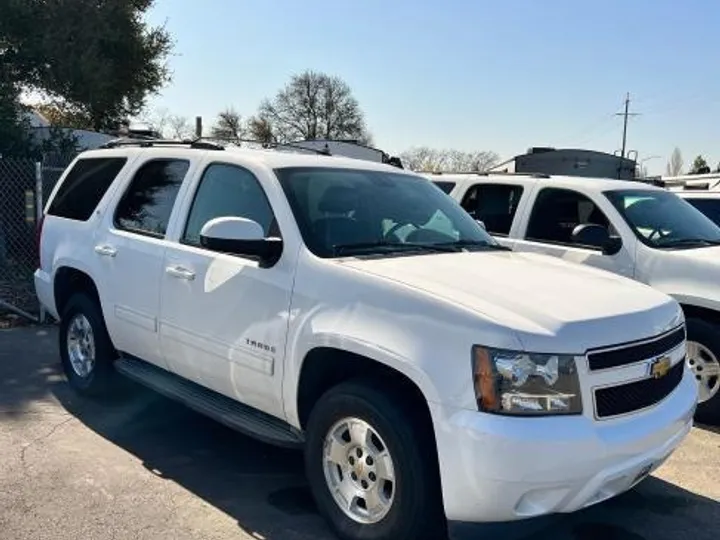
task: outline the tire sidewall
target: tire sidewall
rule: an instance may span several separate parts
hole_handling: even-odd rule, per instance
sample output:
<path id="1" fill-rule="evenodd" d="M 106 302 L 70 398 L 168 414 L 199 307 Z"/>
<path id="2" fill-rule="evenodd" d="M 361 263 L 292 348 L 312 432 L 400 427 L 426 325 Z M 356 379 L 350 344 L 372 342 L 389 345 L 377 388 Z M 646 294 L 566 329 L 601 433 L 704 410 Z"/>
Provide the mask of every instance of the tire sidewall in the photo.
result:
<path id="1" fill-rule="evenodd" d="M 701 344 L 706 347 L 718 358 L 720 358 L 720 325 L 696 318 L 690 318 L 686 320 L 687 334 L 687 339 Z M 698 421 L 715 424 L 720 423 L 720 391 L 709 400 L 703 403 L 698 403 L 697 411 L 695 416 Z"/>
<path id="2" fill-rule="evenodd" d="M 438 486 L 433 481 L 433 475 L 428 473 L 427 455 L 435 455 L 435 450 L 428 452 L 418 430 L 413 429 L 412 424 L 391 401 L 380 399 L 378 395 L 362 395 L 378 393 L 368 388 L 348 385 L 331 391 L 318 402 L 308 424 L 305 458 L 306 470 L 313 494 L 322 513 L 341 537 L 349 539 L 396 539 L 407 538 L 406 533 L 416 525 L 423 522 L 422 516 L 432 521 L 433 514 L 442 513 L 442 503 Z M 327 486 L 323 461 L 325 436 L 337 421 L 349 417 L 356 417 L 370 424 L 384 442 L 392 458 L 395 476 L 393 505 L 387 515 L 377 524 L 360 524 L 350 518 L 338 507 Z M 430 531 L 423 531 L 419 526 L 411 538 L 420 538 Z M 444 524 L 444 515 L 441 520 L 435 520 Z"/>
<path id="3" fill-rule="evenodd" d="M 114 357 L 102 314 L 96 301 L 83 293 L 72 295 L 63 312 L 59 327 L 59 342 L 61 361 L 64 372 L 71 386 L 82 393 L 92 394 L 102 391 L 107 384 L 112 367 L 112 361 Z M 70 323 L 77 314 L 83 314 L 89 322 L 92 330 L 95 348 L 95 359 L 93 367 L 88 377 L 82 377 L 76 373 L 70 360 L 68 348 L 68 334 Z"/>

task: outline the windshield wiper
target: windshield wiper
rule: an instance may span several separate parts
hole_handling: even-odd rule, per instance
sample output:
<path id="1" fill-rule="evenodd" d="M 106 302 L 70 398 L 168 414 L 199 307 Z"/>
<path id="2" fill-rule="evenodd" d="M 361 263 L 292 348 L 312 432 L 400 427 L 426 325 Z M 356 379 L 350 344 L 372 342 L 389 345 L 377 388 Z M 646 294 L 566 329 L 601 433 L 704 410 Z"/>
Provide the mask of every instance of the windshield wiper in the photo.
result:
<path id="1" fill-rule="evenodd" d="M 380 241 L 375 242 L 367 242 L 347 244 L 337 244 L 332 246 L 334 253 L 339 255 L 345 253 L 356 251 L 364 252 L 379 249 L 386 251 L 402 250 L 405 251 L 426 251 L 446 253 L 457 252 L 459 246 L 455 247 L 451 244 L 444 244 L 404 243 Z"/>
<path id="2" fill-rule="evenodd" d="M 436 245 L 461 248 L 468 247 L 475 247 L 483 249 L 495 250 L 502 251 L 513 251 L 510 247 L 497 243 L 491 243 L 483 241 L 467 240 L 459 240 L 453 242 L 437 244 Z"/>
<path id="3" fill-rule="evenodd" d="M 656 243 L 657 247 L 680 247 L 687 246 L 706 245 L 713 246 L 720 245 L 720 240 L 713 240 L 698 238 L 681 238 L 679 239 L 672 239 L 665 242 L 660 243 Z"/>

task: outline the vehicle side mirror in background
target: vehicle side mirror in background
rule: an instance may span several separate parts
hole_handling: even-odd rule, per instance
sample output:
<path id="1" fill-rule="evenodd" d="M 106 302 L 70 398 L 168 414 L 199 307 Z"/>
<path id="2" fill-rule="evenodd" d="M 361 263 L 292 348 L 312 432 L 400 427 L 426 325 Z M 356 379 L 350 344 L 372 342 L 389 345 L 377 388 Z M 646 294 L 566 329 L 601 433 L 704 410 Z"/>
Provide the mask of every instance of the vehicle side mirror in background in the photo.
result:
<path id="1" fill-rule="evenodd" d="M 259 259 L 261 266 L 266 267 L 274 265 L 279 259 L 282 252 L 283 244 L 281 238 L 265 238 L 263 228 L 256 222 L 247 218 L 235 217 L 218 217 L 207 222 L 202 228 L 200 234 L 201 245 L 211 250 L 244 256 L 255 257 Z"/>
<path id="2" fill-rule="evenodd" d="M 608 255 L 614 255 L 619 252 L 622 247 L 622 241 L 620 237 L 610 235 L 607 228 L 596 224 L 580 224 L 575 227 L 572 232 L 572 239 L 574 243 L 585 246 L 589 246 L 602 249 L 603 254 Z"/>

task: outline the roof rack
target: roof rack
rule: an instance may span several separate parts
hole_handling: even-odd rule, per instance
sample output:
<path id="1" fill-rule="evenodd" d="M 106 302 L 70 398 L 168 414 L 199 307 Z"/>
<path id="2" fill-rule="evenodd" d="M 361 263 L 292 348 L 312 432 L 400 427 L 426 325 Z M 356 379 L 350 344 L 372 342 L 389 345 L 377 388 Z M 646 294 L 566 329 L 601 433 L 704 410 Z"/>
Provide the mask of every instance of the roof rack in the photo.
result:
<path id="1" fill-rule="evenodd" d="M 520 176 L 536 178 L 550 178 L 550 175 L 542 173 L 533 173 L 493 171 L 413 171 L 422 174 L 449 175 L 465 175 L 488 176 Z"/>
<path id="2" fill-rule="evenodd" d="M 176 139 L 131 138 L 121 138 L 112 140 L 100 146 L 101 149 L 109 149 L 127 146 L 138 146 L 143 148 L 147 148 L 155 146 L 188 146 L 191 148 L 209 150 L 222 150 L 226 149 L 223 145 L 211 142 L 201 137 L 202 138 L 180 140 Z"/>
<path id="3" fill-rule="evenodd" d="M 308 152 L 319 155 L 330 156 L 332 155 L 329 150 L 323 149 L 317 149 L 300 146 L 294 143 L 271 142 L 248 139 L 227 139 L 228 142 L 235 143 L 251 143 L 260 145 L 264 149 L 273 149 L 285 147 Z"/>

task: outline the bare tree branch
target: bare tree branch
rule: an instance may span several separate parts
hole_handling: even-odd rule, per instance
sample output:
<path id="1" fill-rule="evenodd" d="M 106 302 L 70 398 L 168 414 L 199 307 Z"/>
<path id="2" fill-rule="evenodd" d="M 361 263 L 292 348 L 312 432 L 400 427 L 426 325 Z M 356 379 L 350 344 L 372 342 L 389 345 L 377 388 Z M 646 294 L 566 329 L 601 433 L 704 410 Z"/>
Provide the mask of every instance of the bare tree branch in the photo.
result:
<path id="1" fill-rule="evenodd" d="M 247 123 L 247 130 L 253 140 L 259 141 L 263 143 L 269 143 L 276 142 L 276 138 L 272 123 L 267 117 L 260 116 L 250 117 Z"/>
<path id="2" fill-rule="evenodd" d="M 232 108 L 228 108 L 219 113 L 216 125 L 211 128 L 211 136 L 215 138 L 230 140 L 244 138 L 245 130 L 241 115 Z"/>
<path id="3" fill-rule="evenodd" d="M 306 71 L 292 77 L 289 83 L 277 93 L 273 99 L 263 101 L 260 107 L 259 116 L 271 123 L 276 139 L 282 142 L 297 140 L 336 139 L 357 139 L 368 140 L 368 135 L 363 114 L 347 83 L 338 77 L 312 71 Z"/>
<path id="4" fill-rule="evenodd" d="M 168 118 L 167 124 L 169 133 L 172 138 L 183 139 L 193 136 L 193 129 L 188 118 L 180 115 L 173 115 Z"/>
<path id="5" fill-rule="evenodd" d="M 450 149 L 439 149 L 428 147 L 414 147 L 402 153 L 400 157 L 406 168 L 417 171 L 436 172 L 483 172 L 499 162 L 499 157 L 495 152 L 485 151 L 468 152 Z"/>

